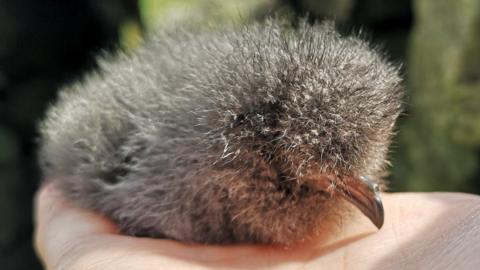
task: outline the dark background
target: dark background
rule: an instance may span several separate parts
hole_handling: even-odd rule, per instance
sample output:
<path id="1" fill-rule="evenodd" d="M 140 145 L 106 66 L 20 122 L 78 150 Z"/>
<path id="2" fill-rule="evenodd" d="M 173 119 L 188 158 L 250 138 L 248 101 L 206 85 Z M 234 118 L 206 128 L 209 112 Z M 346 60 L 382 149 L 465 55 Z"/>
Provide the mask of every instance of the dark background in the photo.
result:
<path id="1" fill-rule="evenodd" d="M 95 56 L 103 51 L 121 49 L 130 50 L 137 46 L 142 34 L 155 27 L 168 25 L 173 20 L 178 24 L 199 23 L 206 24 L 241 23 L 251 20 L 259 20 L 271 14 L 283 14 L 293 19 L 305 15 L 312 21 L 325 18 L 335 19 L 338 28 L 346 33 L 363 28 L 375 44 L 381 44 L 394 62 L 402 63 L 409 97 L 407 111 L 400 121 L 396 141 L 392 150 L 391 191 L 457 191 L 480 194 L 480 1 L 474 0 L 390 0 L 204 0 L 162 0 L 87 0 L 83 1 L 21 0 L 0 0 L 0 269 L 40 269 L 32 248 L 32 198 L 41 177 L 36 164 L 36 124 L 61 87 L 77 79 L 87 71 L 95 68 Z"/>

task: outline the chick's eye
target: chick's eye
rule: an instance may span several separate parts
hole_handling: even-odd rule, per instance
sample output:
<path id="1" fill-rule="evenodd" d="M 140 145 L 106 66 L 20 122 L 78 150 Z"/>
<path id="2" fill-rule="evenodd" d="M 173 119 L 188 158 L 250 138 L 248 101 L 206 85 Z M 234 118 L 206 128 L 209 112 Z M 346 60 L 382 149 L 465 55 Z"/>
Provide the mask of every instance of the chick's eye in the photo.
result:
<path id="1" fill-rule="evenodd" d="M 302 184 L 300 187 L 300 193 L 302 194 L 306 194 L 310 192 L 311 190 L 310 186 L 306 184 Z"/>

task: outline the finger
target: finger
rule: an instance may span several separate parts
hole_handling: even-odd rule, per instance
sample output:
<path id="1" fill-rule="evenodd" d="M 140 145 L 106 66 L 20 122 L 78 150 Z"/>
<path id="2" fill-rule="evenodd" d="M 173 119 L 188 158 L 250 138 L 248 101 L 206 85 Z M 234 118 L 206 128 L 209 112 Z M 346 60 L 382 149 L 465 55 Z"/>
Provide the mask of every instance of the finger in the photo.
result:
<path id="1" fill-rule="evenodd" d="M 88 211 L 74 207 L 63 197 L 53 184 L 49 183 L 38 191 L 35 200 L 35 247 L 40 257 L 49 269 L 53 266 L 58 265 L 72 249 L 79 247 L 88 238 L 94 237 L 95 235 L 116 233 L 117 229 L 113 224 L 104 218 Z"/>

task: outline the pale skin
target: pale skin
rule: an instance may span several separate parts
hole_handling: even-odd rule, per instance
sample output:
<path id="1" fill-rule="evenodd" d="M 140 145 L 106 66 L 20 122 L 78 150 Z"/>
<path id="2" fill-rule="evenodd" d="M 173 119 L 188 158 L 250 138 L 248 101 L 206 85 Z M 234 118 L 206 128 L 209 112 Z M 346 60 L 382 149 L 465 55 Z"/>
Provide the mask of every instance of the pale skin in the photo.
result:
<path id="1" fill-rule="evenodd" d="M 36 223 L 35 246 L 38 254 L 47 269 L 80 270 L 183 269 L 364 269 L 480 269 L 480 196 L 456 193 L 402 193 L 382 195 L 385 209 L 385 224 L 379 232 L 362 214 L 349 219 L 334 238 L 329 240 L 313 241 L 289 247 L 257 246 L 212 246 L 185 244 L 170 240 L 135 238 L 119 234 L 114 224 L 101 216 L 86 210 L 75 207 L 64 199 L 54 186 L 48 184 L 37 193 L 35 219 Z"/>

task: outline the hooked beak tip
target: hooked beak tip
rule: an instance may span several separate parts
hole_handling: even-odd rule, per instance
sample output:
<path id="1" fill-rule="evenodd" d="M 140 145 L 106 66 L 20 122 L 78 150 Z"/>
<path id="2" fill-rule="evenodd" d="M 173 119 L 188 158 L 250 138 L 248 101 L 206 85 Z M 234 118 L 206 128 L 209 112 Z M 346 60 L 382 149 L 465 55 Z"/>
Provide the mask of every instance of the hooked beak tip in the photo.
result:
<path id="1" fill-rule="evenodd" d="M 355 206 L 379 229 L 383 226 L 384 222 L 384 210 L 382 202 L 380 195 L 380 190 L 377 183 L 368 178 L 364 177 L 360 177 L 353 182 L 349 183 L 349 185 L 340 189 L 340 193 L 344 198 Z"/>
<path id="2" fill-rule="evenodd" d="M 381 198 L 377 193 L 374 199 L 374 208 L 373 212 L 374 212 L 372 216 L 367 216 L 378 229 L 381 229 L 384 223 L 384 211 L 383 204 Z"/>

